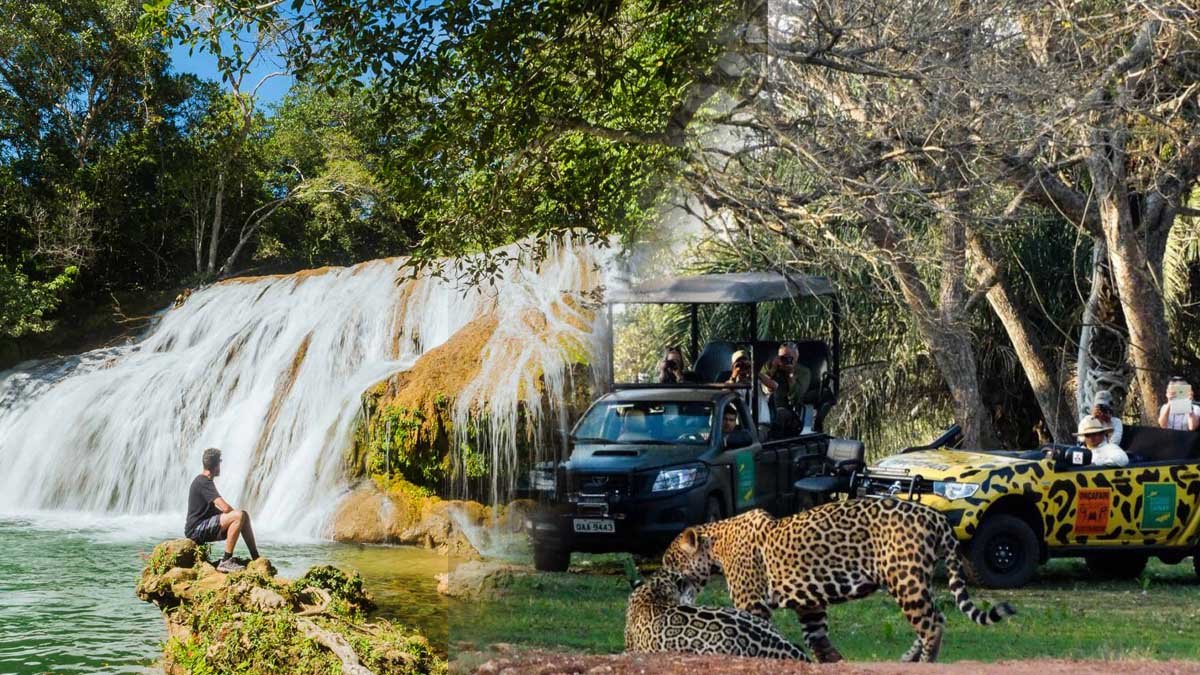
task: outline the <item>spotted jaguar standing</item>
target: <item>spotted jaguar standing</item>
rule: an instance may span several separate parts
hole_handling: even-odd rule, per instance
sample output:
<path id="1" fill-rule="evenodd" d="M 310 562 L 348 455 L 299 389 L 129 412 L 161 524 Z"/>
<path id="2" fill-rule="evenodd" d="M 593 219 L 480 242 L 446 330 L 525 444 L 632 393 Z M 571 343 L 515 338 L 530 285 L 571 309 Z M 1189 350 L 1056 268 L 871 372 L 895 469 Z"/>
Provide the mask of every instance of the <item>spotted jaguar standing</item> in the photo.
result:
<path id="1" fill-rule="evenodd" d="M 973 621 L 986 626 L 1016 612 L 1006 602 L 983 612 L 970 600 L 965 584 L 958 542 L 943 514 L 931 508 L 898 498 L 863 498 L 830 503 L 778 520 L 759 509 L 728 519 L 688 528 L 677 537 L 664 554 L 663 569 L 678 573 L 701 589 L 713 573 L 725 574 L 734 606 L 768 619 L 777 607 L 793 608 L 804 629 L 805 641 L 818 661 L 831 662 L 842 658 L 827 636 L 826 606 L 866 596 L 883 587 L 889 591 L 918 635 L 904 661 L 934 661 L 938 657 L 946 618 L 934 605 L 931 583 L 937 561 L 944 560 L 957 607 Z"/>
<path id="2" fill-rule="evenodd" d="M 699 654 L 718 654 L 809 661 L 804 651 L 781 635 L 770 622 L 745 611 L 726 607 L 701 607 L 691 606 L 699 587 L 678 572 L 663 571 L 652 576 L 632 592 L 628 604 L 625 632 L 626 651 L 647 652 L 679 652 Z"/>

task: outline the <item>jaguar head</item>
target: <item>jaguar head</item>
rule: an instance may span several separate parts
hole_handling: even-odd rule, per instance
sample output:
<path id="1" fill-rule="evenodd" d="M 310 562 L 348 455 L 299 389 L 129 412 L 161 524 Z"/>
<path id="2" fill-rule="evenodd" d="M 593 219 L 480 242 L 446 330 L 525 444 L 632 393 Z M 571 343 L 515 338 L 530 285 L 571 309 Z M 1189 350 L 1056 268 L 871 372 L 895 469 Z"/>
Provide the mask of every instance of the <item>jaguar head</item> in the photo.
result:
<path id="1" fill-rule="evenodd" d="M 712 575 L 721 573 L 721 566 L 714 556 L 712 540 L 698 527 L 690 527 L 680 533 L 664 553 L 662 569 L 677 573 L 693 585 L 696 592 L 704 586 Z"/>

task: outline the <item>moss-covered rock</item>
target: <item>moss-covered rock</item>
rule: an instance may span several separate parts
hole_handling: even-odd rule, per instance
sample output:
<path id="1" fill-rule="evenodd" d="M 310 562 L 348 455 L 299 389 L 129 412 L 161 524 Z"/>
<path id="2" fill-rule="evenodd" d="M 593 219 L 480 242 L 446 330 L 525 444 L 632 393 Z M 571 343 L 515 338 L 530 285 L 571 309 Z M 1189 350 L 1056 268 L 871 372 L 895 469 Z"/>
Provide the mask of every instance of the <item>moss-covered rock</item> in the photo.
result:
<path id="1" fill-rule="evenodd" d="M 137 587 L 138 597 L 163 609 L 169 637 L 164 649 L 163 669 L 172 674 L 279 673 L 396 673 L 443 673 L 447 668 L 423 636 L 384 620 L 370 621 L 365 613 L 373 606 L 359 575 L 328 566 L 316 566 L 294 582 L 277 576 L 274 567 L 265 559 L 254 560 L 242 571 L 224 575 L 205 559 L 206 551 L 188 540 L 172 540 L 156 546 L 143 571 Z"/>

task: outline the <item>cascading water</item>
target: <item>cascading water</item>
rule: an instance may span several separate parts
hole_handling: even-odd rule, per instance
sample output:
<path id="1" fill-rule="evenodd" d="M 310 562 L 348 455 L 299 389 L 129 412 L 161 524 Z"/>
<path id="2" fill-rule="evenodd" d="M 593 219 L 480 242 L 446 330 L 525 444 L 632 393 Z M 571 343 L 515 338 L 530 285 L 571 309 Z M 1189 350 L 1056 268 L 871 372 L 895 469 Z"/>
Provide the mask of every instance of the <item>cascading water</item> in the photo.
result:
<path id="1" fill-rule="evenodd" d="M 486 407 L 485 446 L 492 459 L 494 491 L 504 471 L 516 466 L 517 416 L 524 403 L 527 424 L 542 425 L 540 397 L 549 397 L 551 412 L 561 411 L 568 349 L 592 349 L 597 325 L 579 299 L 600 285 L 598 253 L 591 248 L 566 244 L 533 268 L 511 264 L 490 287 L 464 289 L 431 275 L 397 284 L 398 259 L 292 275 L 231 281 L 197 291 L 181 307 L 167 311 L 139 343 L 0 374 L 0 454 L 7 470 L 0 475 L 0 513 L 57 512 L 114 515 L 178 515 L 181 528 L 189 480 L 198 472 L 203 448 L 221 447 L 224 460 L 218 486 L 229 500 L 254 512 L 258 530 L 319 536 L 345 484 L 344 452 L 350 442 L 361 394 L 376 382 L 412 366 L 423 353 L 443 343 L 468 322 L 490 312 L 499 326 L 486 345 L 479 374 L 458 397 L 453 412 L 457 428 Z"/>

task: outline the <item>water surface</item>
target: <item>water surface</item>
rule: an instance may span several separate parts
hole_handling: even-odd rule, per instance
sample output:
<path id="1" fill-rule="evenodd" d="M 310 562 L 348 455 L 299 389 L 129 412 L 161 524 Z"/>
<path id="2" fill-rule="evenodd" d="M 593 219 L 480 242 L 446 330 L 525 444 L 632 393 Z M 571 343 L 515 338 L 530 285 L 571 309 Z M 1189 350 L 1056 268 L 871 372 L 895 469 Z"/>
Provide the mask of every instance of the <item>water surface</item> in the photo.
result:
<path id="1" fill-rule="evenodd" d="M 159 610 L 135 597 L 135 586 L 144 562 L 156 543 L 172 536 L 162 518 L 97 519 L 82 515 L 55 513 L 16 517 L 0 515 L 0 673 L 145 673 L 160 655 L 166 632 Z M 311 565 L 326 563 L 360 571 L 379 606 L 378 615 L 418 629 L 444 654 L 447 640 L 446 602 L 436 591 L 435 574 L 446 570 L 447 559 L 424 550 L 404 547 L 368 547 L 316 541 L 274 542 L 268 539 L 260 544 L 261 553 L 271 559 L 283 576 L 299 576 Z"/>

